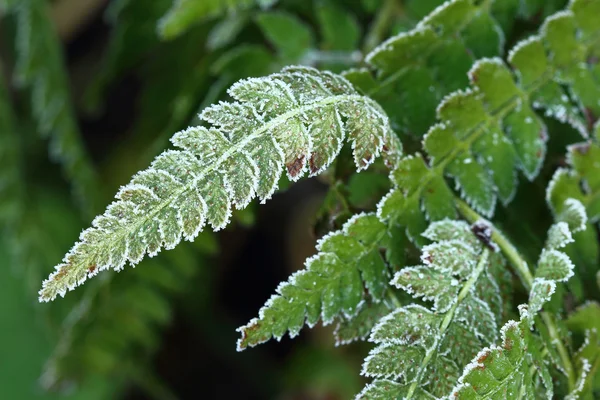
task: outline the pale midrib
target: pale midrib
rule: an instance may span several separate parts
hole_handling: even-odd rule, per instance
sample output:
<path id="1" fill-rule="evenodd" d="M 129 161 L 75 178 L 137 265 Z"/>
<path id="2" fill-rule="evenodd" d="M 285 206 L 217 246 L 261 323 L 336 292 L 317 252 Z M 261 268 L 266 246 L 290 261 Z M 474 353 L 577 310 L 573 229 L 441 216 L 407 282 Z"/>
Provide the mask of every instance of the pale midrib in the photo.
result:
<path id="1" fill-rule="evenodd" d="M 454 319 L 454 315 L 459 306 L 470 293 L 472 288 L 479 278 L 481 274 L 485 269 L 487 265 L 489 257 L 489 250 L 485 247 L 479 257 L 477 265 L 469 278 L 463 286 L 457 296 L 457 300 L 446 314 L 440 325 L 439 332 L 433 344 L 428 349 L 424 358 L 419 367 L 417 375 L 409 388 L 406 399 L 411 399 L 421 380 L 426 369 L 434 354 L 436 353 L 441 342 L 445 337 L 446 331 Z"/>
<path id="2" fill-rule="evenodd" d="M 304 106 L 299 107 L 274 118 L 256 130 L 241 141 L 232 145 L 226 152 L 187 184 L 182 185 L 182 188 L 172 192 L 161 201 L 151 212 L 145 213 L 143 218 L 130 225 L 126 225 L 123 229 L 107 232 L 112 240 L 99 242 L 93 247 L 103 249 L 109 246 L 112 250 L 113 245 L 125 239 L 126 236 L 135 231 L 145 224 L 150 221 L 172 202 L 173 199 L 184 193 L 193 189 L 205 177 L 210 173 L 219 167 L 235 153 L 244 148 L 247 144 L 256 139 L 276 126 L 286 122 L 288 120 L 309 111 L 332 104 L 354 101 L 365 101 L 367 98 L 361 95 L 332 95 L 326 98 Z M 94 252 L 78 263 L 83 268 L 95 263 L 81 262 L 93 260 L 98 252 Z"/>

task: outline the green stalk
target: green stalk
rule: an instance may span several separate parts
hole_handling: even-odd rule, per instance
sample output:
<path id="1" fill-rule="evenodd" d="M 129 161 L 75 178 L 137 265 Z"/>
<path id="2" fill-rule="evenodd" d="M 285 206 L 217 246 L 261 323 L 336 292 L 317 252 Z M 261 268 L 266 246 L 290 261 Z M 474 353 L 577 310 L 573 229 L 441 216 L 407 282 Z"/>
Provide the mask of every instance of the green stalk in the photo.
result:
<path id="1" fill-rule="evenodd" d="M 534 278 L 530 271 L 526 262 L 520 255 L 514 246 L 495 228 L 493 228 L 491 238 L 499 247 L 505 256 L 514 267 L 520 277 L 524 287 L 527 291 L 531 290 Z M 576 381 L 576 377 L 572 363 L 569 354 L 558 333 L 554 319 L 549 313 L 543 311 L 539 314 L 547 328 L 553 344 L 555 344 L 568 379 L 569 390 L 572 391 L 575 387 Z M 470 222 L 473 223 L 483 218 L 465 202 L 459 198 L 455 198 L 455 203 L 457 208 L 461 215 Z"/>
<path id="2" fill-rule="evenodd" d="M 407 394 L 406 399 L 411 399 L 422 378 L 422 375 L 433 356 L 437 351 L 441 339 L 448 328 L 454 317 L 456 310 L 461 303 L 469 294 L 471 289 L 478 279 L 480 275 L 486 267 L 489 256 L 489 250 L 485 247 L 474 270 L 469 279 L 464 285 L 458 295 L 457 300 L 446 314 L 440 326 L 439 330 L 440 334 L 436 338 L 434 342 L 427 351 L 425 356 L 420 365 L 418 374 L 412 383 Z"/>
<path id="3" fill-rule="evenodd" d="M 391 23 L 392 23 L 401 6 L 397 0 L 386 0 L 378 12 L 371 26 L 369 31 L 366 35 L 363 48 L 364 54 L 367 54 L 374 48 L 382 42 L 383 38 L 387 37 L 387 32 Z"/>

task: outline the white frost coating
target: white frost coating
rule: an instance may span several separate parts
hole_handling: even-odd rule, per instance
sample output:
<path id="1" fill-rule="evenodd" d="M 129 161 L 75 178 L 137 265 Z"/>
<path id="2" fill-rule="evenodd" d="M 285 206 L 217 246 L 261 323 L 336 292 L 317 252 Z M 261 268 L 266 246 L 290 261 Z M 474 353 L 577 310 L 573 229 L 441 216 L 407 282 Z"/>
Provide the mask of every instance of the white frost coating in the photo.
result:
<path id="1" fill-rule="evenodd" d="M 472 371 L 479 368 L 483 368 L 484 364 L 479 360 L 485 360 L 490 353 L 503 351 L 503 348 L 492 344 L 492 346 L 483 348 L 464 369 L 462 375 L 458 380 L 457 384 L 451 393 L 450 398 L 459 397 L 459 393 L 463 388 L 471 386 L 465 380 Z M 510 329 L 519 329 L 519 322 L 510 319 L 500 330 L 503 347 L 506 347 L 506 332 Z M 511 373 L 513 375 L 518 372 L 520 367 L 524 360 L 523 358 L 520 358 L 518 362 L 514 367 Z M 511 382 L 511 376 L 503 377 L 502 382 Z M 490 395 L 494 392 L 489 392 L 488 395 Z"/>
<path id="2" fill-rule="evenodd" d="M 476 92 L 470 87 L 465 89 L 459 89 L 444 96 L 441 101 L 436 108 L 436 114 L 439 119 L 440 112 L 447 104 L 451 102 L 456 98 L 460 97 L 464 97 L 472 95 Z M 446 126 L 446 121 L 439 123 L 432 126 L 428 132 L 429 133 L 432 129 L 436 127 L 445 128 Z"/>
<path id="3" fill-rule="evenodd" d="M 468 76 L 471 83 L 475 84 L 476 80 L 474 75 L 481 66 L 486 64 L 495 65 L 502 67 L 506 67 L 504 62 L 501 58 L 497 57 L 493 57 L 491 58 L 485 58 L 475 61 L 474 63 L 468 72 Z"/>
<path id="4" fill-rule="evenodd" d="M 420 305 L 412 304 L 395 310 L 380 319 L 373 328 L 369 337 L 369 341 L 373 343 L 390 343 L 398 345 L 416 344 L 408 334 L 406 337 L 383 337 L 382 331 L 391 329 L 402 331 L 402 326 L 398 323 L 403 323 L 407 326 L 404 328 L 407 332 L 411 329 L 420 329 L 424 328 L 411 324 L 416 321 L 417 321 L 424 316 L 431 318 L 437 316 L 428 309 Z M 398 321 L 397 316 L 404 317 L 402 321 Z M 416 320 L 411 320 L 412 316 Z"/>
<path id="5" fill-rule="evenodd" d="M 569 198 L 564 202 L 565 208 L 562 214 L 562 218 L 568 218 L 569 221 L 574 221 L 577 223 L 572 227 L 573 233 L 577 233 L 586 229 L 587 219 L 587 215 L 585 207 L 579 200 L 573 198 Z"/>
<path id="6" fill-rule="evenodd" d="M 441 13 L 447 8 L 461 0 L 448 0 L 438 6 L 433 10 L 426 16 L 417 24 L 417 29 L 422 29 L 426 27 L 430 24 L 432 19 L 437 16 Z"/>
<path id="7" fill-rule="evenodd" d="M 387 201 L 395 194 L 397 193 L 398 189 L 396 188 L 392 188 L 387 194 L 383 196 L 381 200 L 378 203 L 376 207 L 376 214 L 379 219 L 383 222 L 387 221 L 389 217 L 390 216 L 384 213 L 384 209 L 386 206 Z"/>
<path id="8" fill-rule="evenodd" d="M 365 302 L 365 288 L 370 288 L 370 283 L 375 277 L 364 278 L 360 263 L 344 258 L 347 244 L 354 246 L 353 250 L 366 254 L 371 248 L 355 238 L 349 237 L 349 229 L 361 219 L 370 219 L 383 227 L 373 213 L 361 213 L 354 216 L 344 224 L 342 229 L 328 234 L 319 240 L 317 244 L 318 253 L 305 260 L 305 269 L 293 273 L 287 280 L 279 284 L 275 293 L 259 311 L 259 316 L 237 330 L 243 334 L 238 341 L 238 349 L 242 350 L 249 346 L 253 346 L 268 340 L 272 337 L 278 340 L 287 331 L 291 337 L 298 334 L 303 325 L 307 325 L 311 328 L 320 321 L 327 326 L 339 318 L 354 319 Z M 357 271 L 361 278 L 355 304 L 343 304 L 339 303 L 345 289 L 342 285 L 344 278 L 353 269 Z M 274 318 L 287 319 L 289 310 L 293 313 L 297 312 L 297 308 L 302 309 L 302 322 L 288 320 L 288 325 L 279 325 L 276 332 L 269 326 Z M 250 331 L 254 328 L 259 328 L 261 342 L 252 340 L 245 343 L 246 331 Z M 375 303 L 381 302 L 383 293 L 377 294 L 371 291 L 369 299 Z M 383 278 L 384 282 L 389 279 L 387 269 L 385 269 Z M 281 332 L 281 326 L 285 326 L 285 330 Z M 308 308 L 314 309 L 314 314 Z M 260 327 L 262 322 L 266 327 Z"/>
<path id="9" fill-rule="evenodd" d="M 537 35 L 533 35 L 529 37 L 520 41 L 509 50 L 507 58 L 508 62 L 512 64 L 515 56 L 522 48 L 528 45 L 533 42 L 539 41 L 542 39 Z"/>
<path id="10" fill-rule="evenodd" d="M 266 77 L 241 80 L 230 87 L 228 93 L 239 102 L 217 104 L 206 109 L 200 116 L 215 126 L 210 128 L 192 127 L 173 135 L 172 142 L 183 150 L 168 150 L 156 158 L 148 169 L 137 173 L 129 184 L 120 189 L 115 200 L 107 209 L 105 214 L 94 219 L 92 227 L 82 233 L 82 241 L 75 244 L 40 290 L 40 301 L 49 301 L 80 284 L 100 270 L 109 268 L 120 269 L 127 263 L 136 264 L 147 254 L 153 256 L 163 248 L 174 248 L 182 239 L 193 240 L 207 223 L 216 231 L 224 228 L 230 221 L 233 206 L 243 208 L 256 196 L 263 202 L 272 196 L 285 163 L 289 178 L 296 181 L 308 171 L 312 175 L 322 172 L 337 156 L 345 139 L 351 142 L 357 170 L 366 169 L 381 152 L 386 135 L 392 133 L 388 118 L 374 101 L 357 93 L 345 78 L 308 67 L 288 67 L 281 73 Z M 329 113 L 338 129 L 331 130 L 327 118 L 316 118 L 322 113 Z M 296 137 L 286 128 L 295 126 Z M 335 134 L 332 147 L 329 137 Z"/>
<path id="11" fill-rule="evenodd" d="M 568 256 L 564 253 L 554 249 L 543 249 L 538 265 L 538 269 L 536 271 L 536 278 L 541 277 L 559 282 L 567 282 L 574 274 L 574 265 Z M 554 275 L 547 276 L 550 272 Z"/>
<path id="12" fill-rule="evenodd" d="M 591 370 L 592 367 L 590 362 L 585 358 L 581 360 L 582 365 L 580 374 L 576 383 L 577 386 L 573 389 L 573 391 L 566 396 L 564 400 L 576 400 L 580 398 L 579 394 L 583 391 L 586 381 L 587 376 Z"/>
<path id="13" fill-rule="evenodd" d="M 544 38 L 547 34 L 548 25 L 552 23 L 557 20 L 564 18 L 573 18 L 574 16 L 573 12 L 569 10 L 562 10 L 553 14 L 546 18 L 540 29 L 540 36 Z"/>
<path id="14" fill-rule="evenodd" d="M 562 248 L 568 244 L 574 242 L 571 232 L 567 223 L 565 222 L 559 222 L 551 226 L 548 234 L 547 247 L 556 249 L 558 248 Z"/>
<path id="15" fill-rule="evenodd" d="M 455 189 L 460 192 L 460 197 L 469 203 L 473 208 L 484 216 L 491 218 L 494 213 L 498 198 L 495 192 L 490 194 L 492 196 L 491 200 L 487 206 L 481 202 L 479 200 L 468 195 L 460 181 L 455 175 Z"/>

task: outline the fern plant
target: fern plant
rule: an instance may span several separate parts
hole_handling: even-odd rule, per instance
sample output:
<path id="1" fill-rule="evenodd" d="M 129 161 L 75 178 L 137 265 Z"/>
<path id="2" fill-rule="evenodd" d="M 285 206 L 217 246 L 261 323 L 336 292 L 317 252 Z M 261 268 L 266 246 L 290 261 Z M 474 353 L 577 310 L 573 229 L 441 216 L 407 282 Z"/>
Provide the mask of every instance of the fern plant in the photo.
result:
<path id="1" fill-rule="evenodd" d="M 361 399 L 430 398 L 494 399 L 499 398 L 595 398 L 599 389 L 593 382 L 600 369 L 600 349 L 592 317 L 585 321 L 581 314 L 598 315 L 584 300 L 598 300 L 596 282 L 599 250 L 597 224 L 600 217 L 600 121 L 600 57 L 599 0 L 574 0 L 542 22 L 537 33 L 517 41 L 511 34 L 511 20 L 528 19 L 555 6 L 534 1 L 450 0 L 435 8 L 416 25 L 392 36 L 366 54 L 357 66 L 339 74 L 307 66 L 290 66 L 264 77 L 241 79 L 226 91 L 230 99 L 202 108 L 197 125 L 176 133 L 170 140 L 178 149 L 165 151 L 117 192 L 116 199 L 86 230 L 39 290 L 39 301 L 51 301 L 106 269 L 119 270 L 177 246 L 182 238 L 192 242 L 208 224 L 216 232 L 228 226 L 234 209 L 244 209 L 256 198 L 262 203 L 271 198 L 282 182 L 320 175 L 334 185 L 346 185 L 349 163 L 359 173 L 373 164 L 389 173 L 388 191 L 371 210 L 345 206 L 352 215 L 317 242 L 316 254 L 279 286 L 254 318 L 239 328 L 238 351 L 284 336 L 296 337 L 304 326 L 335 325 L 334 336 L 338 346 L 365 340 L 372 345 L 360 373 L 373 380 L 356 396 Z M 205 2 L 176 1 L 157 26 L 164 39 L 180 35 L 194 23 L 239 8 L 274 6 L 273 1 Z M 501 215 L 512 211 L 523 189 L 536 193 L 535 208 L 545 199 L 554 220 L 545 237 L 533 235 L 541 245 L 520 242 Z M 304 42 L 312 42 L 312 33 L 296 17 L 277 11 L 257 17 L 257 23 L 278 52 L 277 62 L 292 59 L 310 64 L 303 46 L 276 34 L 287 21 L 295 20 Z M 64 360 L 77 356 L 78 329 L 72 326 L 61 350 L 54 355 L 53 368 L 59 371 Z M 163 313 L 140 309 L 140 327 L 163 322 Z M 384 18 L 376 17 L 370 38 L 389 30 Z M 565 142 L 560 133 L 585 141 L 556 149 L 551 144 Z M 394 9 L 393 1 L 385 1 L 382 10 Z M 540 253 L 536 263 L 524 253 Z M 214 95 L 231 79 L 226 75 Z M 505 44 L 518 43 L 505 53 Z M 114 329 L 109 317 L 104 325 Z"/>

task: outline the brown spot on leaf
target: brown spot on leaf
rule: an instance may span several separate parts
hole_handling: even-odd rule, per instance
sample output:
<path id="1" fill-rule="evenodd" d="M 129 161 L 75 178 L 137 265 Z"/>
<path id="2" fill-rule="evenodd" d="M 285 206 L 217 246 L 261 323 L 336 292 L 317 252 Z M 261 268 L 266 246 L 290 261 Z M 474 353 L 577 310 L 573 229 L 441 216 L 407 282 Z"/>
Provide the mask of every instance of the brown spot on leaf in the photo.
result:
<path id="1" fill-rule="evenodd" d="M 367 151 L 367 152 L 364 153 L 362 158 L 360 161 L 360 165 L 363 167 L 368 165 L 371 160 L 373 156 L 373 154 L 372 153 Z"/>
<path id="2" fill-rule="evenodd" d="M 287 169 L 288 173 L 291 177 L 295 177 L 299 175 L 300 174 L 302 170 L 304 165 L 305 155 L 301 155 L 301 156 L 295 159 L 295 160 L 291 162 L 286 164 Z"/>
<path id="3" fill-rule="evenodd" d="M 591 109 L 586 107 L 583 111 L 584 111 L 584 115 L 587 123 L 587 127 L 588 131 L 592 131 L 597 120 L 598 119 Z"/>
<path id="4" fill-rule="evenodd" d="M 477 221 L 471 226 L 471 230 L 474 235 L 487 247 L 492 250 L 495 250 L 494 246 L 493 246 L 491 237 L 492 235 L 492 227 L 487 223 L 483 221 Z"/>
<path id="5" fill-rule="evenodd" d="M 587 154 L 590 149 L 590 144 L 588 143 L 577 143 L 572 146 L 573 150 L 574 150 L 583 156 Z"/>
<path id="6" fill-rule="evenodd" d="M 482 355 L 481 355 L 477 360 L 478 363 L 482 363 L 487 359 L 490 354 L 491 353 L 486 353 Z"/>
<path id="7" fill-rule="evenodd" d="M 94 264 L 88 267 L 88 273 L 94 273 L 96 270 L 97 266 Z"/>

